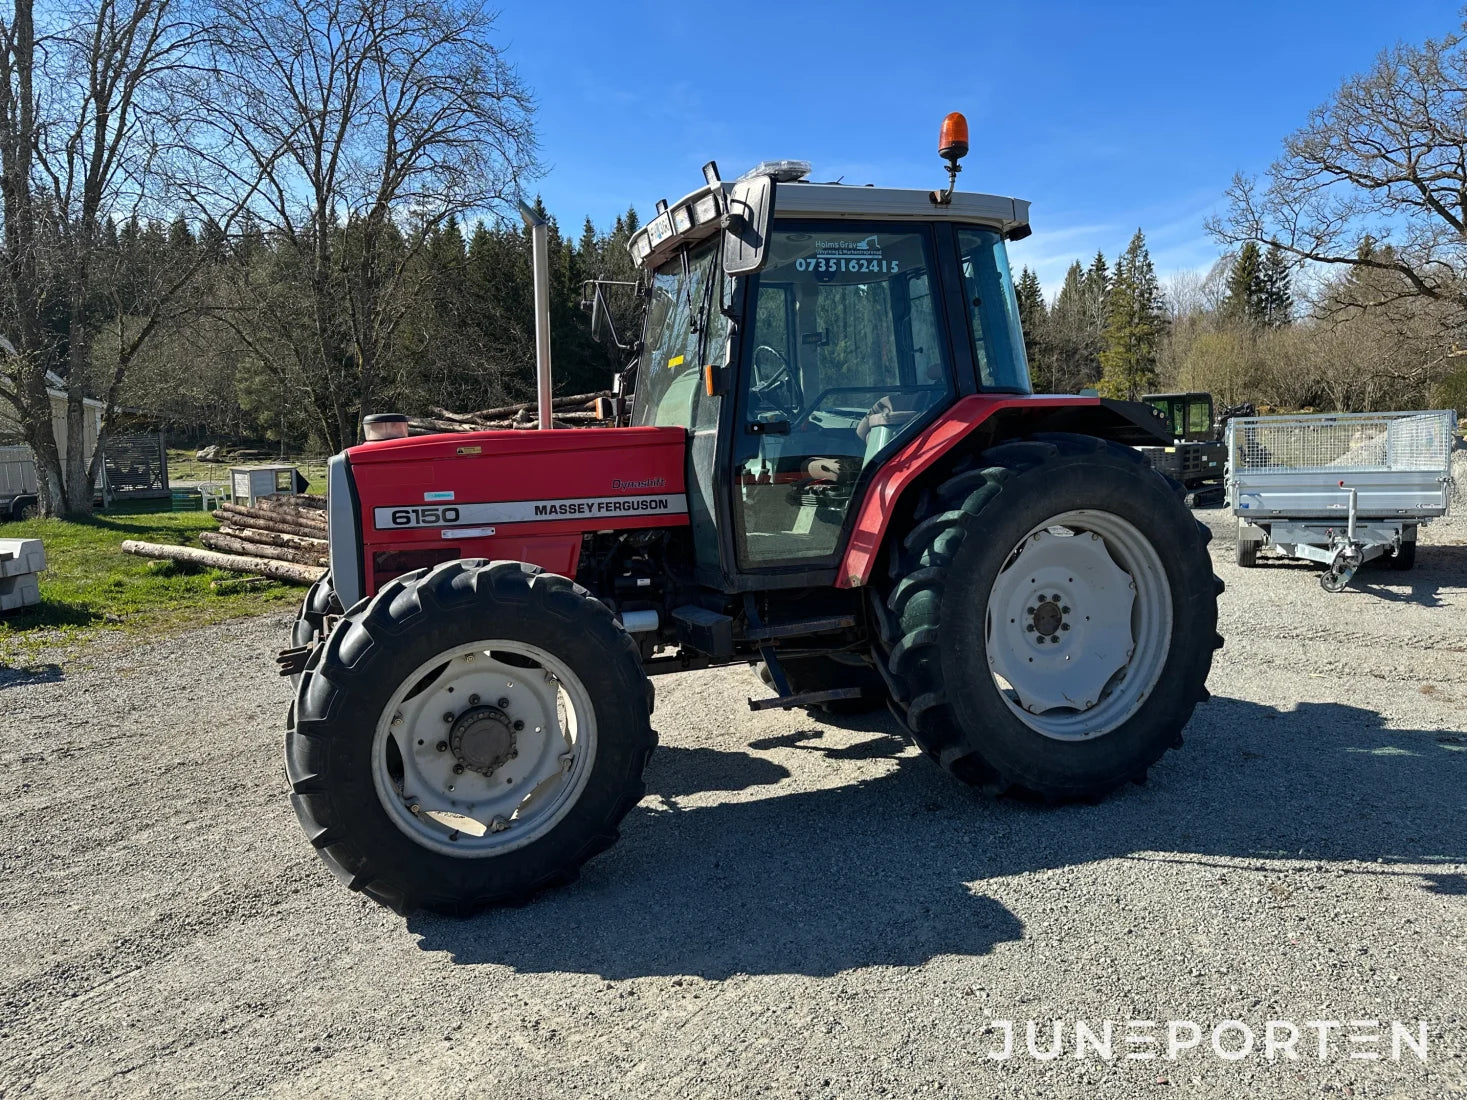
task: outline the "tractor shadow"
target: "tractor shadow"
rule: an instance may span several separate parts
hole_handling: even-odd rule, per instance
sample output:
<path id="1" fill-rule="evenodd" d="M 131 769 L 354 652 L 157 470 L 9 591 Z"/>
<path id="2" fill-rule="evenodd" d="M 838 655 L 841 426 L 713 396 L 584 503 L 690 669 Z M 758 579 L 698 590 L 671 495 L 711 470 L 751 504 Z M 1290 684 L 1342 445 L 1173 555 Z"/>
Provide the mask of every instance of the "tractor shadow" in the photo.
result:
<path id="1" fill-rule="evenodd" d="M 501 964 L 523 972 L 578 972 L 614 979 L 689 975 L 715 980 L 739 973 L 826 976 L 866 966 L 916 967 L 939 955 L 981 956 L 1026 936 L 1023 918 L 986 892 L 985 882 L 1119 857 L 1205 867 L 1216 858 L 1350 863 L 1348 873 L 1399 878 L 1434 894 L 1467 895 L 1467 821 L 1467 739 L 1437 731 L 1387 729 L 1374 711 L 1334 704 L 1306 704 L 1284 711 L 1219 697 L 1194 715 L 1184 749 L 1156 766 L 1147 787 L 1128 786 L 1097 805 L 1045 806 L 980 797 L 907 748 L 888 719 L 862 719 L 835 734 L 818 727 L 747 742 L 752 752 L 664 747 L 647 767 L 649 797 L 624 820 L 619 845 L 586 866 L 578 883 L 522 906 L 460 921 L 420 913 L 407 920 L 423 951 L 445 952 L 456 964 Z M 883 774 L 873 775 L 870 759 L 896 756 Z M 1439 864 L 1442 872 L 1425 874 L 1399 864 Z M 838 785 L 842 766 L 863 774 L 842 785 Z M 870 736 L 851 744 L 856 723 Z M 789 750 L 810 753 L 809 767 Z M 674 802 L 698 791 L 691 806 Z M 777 752 L 780 763 L 754 753 Z"/>

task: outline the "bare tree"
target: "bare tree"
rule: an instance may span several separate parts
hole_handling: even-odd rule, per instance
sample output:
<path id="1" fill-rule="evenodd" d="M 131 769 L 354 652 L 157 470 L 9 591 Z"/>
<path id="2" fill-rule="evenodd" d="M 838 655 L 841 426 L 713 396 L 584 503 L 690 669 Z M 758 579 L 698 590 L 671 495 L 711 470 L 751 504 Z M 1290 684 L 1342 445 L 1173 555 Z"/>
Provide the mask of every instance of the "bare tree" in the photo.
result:
<path id="1" fill-rule="evenodd" d="M 115 302 L 111 318 L 99 304 L 98 270 L 107 264 L 107 220 L 136 213 L 165 190 L 166 167 L 181 148 L 178 97 L 205 32 L 180 0 L 104 0 L 86 7 L 45 6 L 46 29 L 37 30 L 32 0 L 15 0 L 10 16 L 0 19 L 0 138 L 5 252 L 0 291 L 16 351 L 0 394 L 15 409 L 38 462 L 45 512 L 89 513 L 101 446 L 88 456 L 84 400 L 93 393 L 105 400 L 104 436 L 130 361 L 153 335 L 195 270 L 190 265 L 164 273 L 145 304 Z M 53 429 L 47 377 L 54 373 L 67 387 L 67 450 L 61 455 Z M 99 323 L 115 324 L 119 336 L 110 371 L 94 373 L 92 351 Z M 117 309 L 140 310 L 136 323 L 125 330 Z"/>
<path id="2" fill-rule="evenodd" d="M 1467 38 L 1453 34 L 1418 45 L 1399 45 L 1382 53 L 1369 71 L 1346 80 L 1329 101 L 1312 112 L 1303 128 L 1285 139 L 1283 155 L 1271 167 L 1264 184 L 1239 174 L 1229 188 L 1230 212 L 1207 226 L 1220 241 L 1272 243 L 1307 262 L 1356 268 L 1390 277 L 1357 281 L 1352 296 L 1333 295 L 1330 309 L 1348 312 L 1389 307 L 1414 299 L 1429 299 L 1451 305 L 1451 324 L 1460 326 L 1467 315 Z"/>
<path id="3" fill-rule="evenodd" d="M 533 101 L 492 40 L 493 16 L 474 0 L 221 0 L 224 33 L 220 40 L 218 110 L 209 119 L 220 135 L 210 169 L 221 186 L 253 193 L 252 209 L 272 239 L 269 254 L 241 267 L 239 293 L 216 310 L 283 385 L 302 389 L 328 446 L 335 450 L 356 440 L 360 418 L 392 382 L 394 345 L 425 273 L 417 261 L 432 232 L 453 217 L 494 209 L 518 193 L 521 176 L 534 169 Z"/>

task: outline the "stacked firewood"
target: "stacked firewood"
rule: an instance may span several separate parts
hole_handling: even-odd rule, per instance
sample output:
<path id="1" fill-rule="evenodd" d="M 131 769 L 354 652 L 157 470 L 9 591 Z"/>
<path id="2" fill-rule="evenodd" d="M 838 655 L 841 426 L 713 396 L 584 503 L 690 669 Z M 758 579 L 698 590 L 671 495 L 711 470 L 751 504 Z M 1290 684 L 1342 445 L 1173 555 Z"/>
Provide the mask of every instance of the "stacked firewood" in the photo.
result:
<path id="1" fill-rule="evenodd" d="M 123 543 L 123 551 L 150 558 L 173 560 L 208 567 L 256 574 L 309 585 L 317 579 L 327 564 L 327 530 L 324 497 L 302 494 L 256 498 L 255 506 L 222 502 L 215 513 L 220 530 L 200 532 L 199 541 L 208 549 L 146 543 L 132 540 Z"/>
<path id="2" fill-rule="evenodd" d="M 534 401 L 518 404 L 490 408 L 468 413 L 459 413 L 436 407 L 431 409 L 432 417 L 416 417 L 408 419 L 410 432 L 415 435 L 488 430 L 533 430 L 539 425 Z M 610 398 L 609 390 L 593 393 L 557 398 L 552 401 L 552 419 L 555 427 L 601 427 L 611 423 L 598 417 L 595 407 L 598 398 Z"/>

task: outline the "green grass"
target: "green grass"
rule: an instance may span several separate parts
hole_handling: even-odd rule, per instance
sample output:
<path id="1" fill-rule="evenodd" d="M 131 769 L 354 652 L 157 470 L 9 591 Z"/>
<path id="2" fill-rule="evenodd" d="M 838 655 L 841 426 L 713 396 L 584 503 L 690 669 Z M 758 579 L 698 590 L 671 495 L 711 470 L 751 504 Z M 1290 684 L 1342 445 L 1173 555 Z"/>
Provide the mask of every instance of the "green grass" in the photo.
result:
<path id="1" fill-rule="evenodd" d="M 158 562 L 122 553 L 120 545 L 126 539 L 199 547 L 198 532 L 217 528 L 212 514 L 201 512 L 99 515 L 84 521 L 41 519 L 0 525 L 0 538 L 41 538 L 49 564 L 40 577 L 41 604 L 0 616 L 0 664 L 21 664 L 44 649 L 83 643 L 98 630 L 133 632 L 151 636 L 293 605 L 303 597 L 302 588 L 260 578 L 258 584 L 241 580 L 242 574 L 200 569 L 171 562 Z"/>
<path id="2" fill-rule="evenodd" d="M 310 483 L 310 492 L 324 495 L 326 483 L 326 459 L 317 457 L 289 456 L 283 459 L 244 459 L 213 463 L 201 462 L 194 458 L 196 451 L 192 449 L 169 449 L 167 453 L 170 481 L 205 481 L 227 483 L 231 466 L 245 465 L 295 464 Z"/>

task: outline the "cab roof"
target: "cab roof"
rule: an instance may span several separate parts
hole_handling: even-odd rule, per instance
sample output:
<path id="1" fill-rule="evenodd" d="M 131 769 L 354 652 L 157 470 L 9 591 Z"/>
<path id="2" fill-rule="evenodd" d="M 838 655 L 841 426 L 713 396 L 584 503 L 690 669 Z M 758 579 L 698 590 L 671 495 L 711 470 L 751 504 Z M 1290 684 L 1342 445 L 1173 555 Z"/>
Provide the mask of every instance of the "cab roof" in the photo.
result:
<path id="1" fill-rule="evenodd" d="M 996 229 L 1008 240 L 1018 240 L 1030 235 L 1028 200 L 969 192 L 954 192 L 946 204 L 933 203 L 930 191 L 798 181 L 779 181 L 774 190 L 774 218 L 826 218 L 870 221 L 913 220 L 977 224 Z M 692 192 L 671 206 L 660 202 L 658 214 L 632 237 L 627 246 L 635 262 L 654 268 L 683 244 L 702 240 L 716 232 L 733 183 L 722 181 Z"/>

